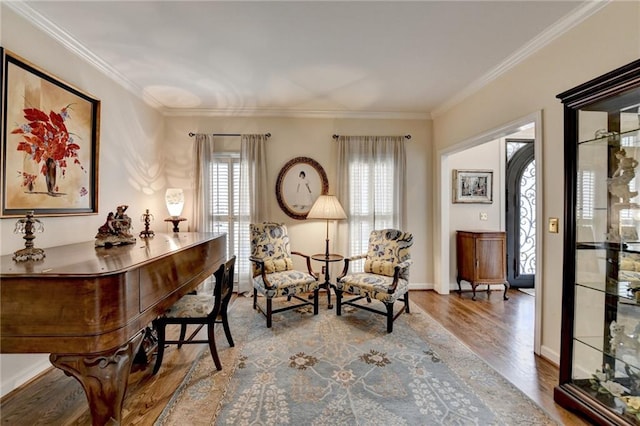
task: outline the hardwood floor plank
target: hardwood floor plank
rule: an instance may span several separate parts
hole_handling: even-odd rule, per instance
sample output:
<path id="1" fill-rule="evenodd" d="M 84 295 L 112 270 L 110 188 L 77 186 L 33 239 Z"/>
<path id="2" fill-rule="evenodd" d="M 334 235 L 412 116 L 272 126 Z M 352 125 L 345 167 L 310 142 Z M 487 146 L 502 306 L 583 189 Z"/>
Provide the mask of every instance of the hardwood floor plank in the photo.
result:
<path id="1" fill-rule="evenodd" d="M 551 415 L 564 425 L 581 426 L 589 424 L 553 402 L 553 389 L 558 380 L 558 368 L 544 359 L 533 354 L 534 297 L 515 290 L 509 290 L 510 300 L 502 300 L 502 291 L 494 290 L 488 296 L 485 290 L 477 292 L 476 302 L 471 300 L 471 293 L 440 295 L 433 291 L 411 291 L 410 299 L 432 316 L 480 357 L 536 402 Z M 6 395 L 0 402 L 0 420 L 7 425 L 91 425 L 85 394 L 79 383 L 53 367 L 28 384 Z M 123 425 L 152 425 L 175 392 L 200 353 L 205 349 L 205 345 L 185 345 L 179 351 L 174 344 L 166 349 L 162 367 L 156 376 L 151 376 L 152 365 L 131 373 L 123 411 Z M 177 335 L 177 328 L 167 332 Z"/>

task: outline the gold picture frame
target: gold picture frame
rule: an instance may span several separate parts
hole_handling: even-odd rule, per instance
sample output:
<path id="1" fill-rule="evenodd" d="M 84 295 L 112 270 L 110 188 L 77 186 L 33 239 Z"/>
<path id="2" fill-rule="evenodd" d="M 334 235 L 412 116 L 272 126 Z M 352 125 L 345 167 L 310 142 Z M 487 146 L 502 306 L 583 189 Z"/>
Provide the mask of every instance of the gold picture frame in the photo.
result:
<path id="1" fill-rule="evenodd" d="M 3 105 L 1 143 L 2 155 L 1 174 L 2 184 L 1 217 L 24 216 L 29 210 L 40 216 L 85 215 L 98 213 L 98 174 L 100 101 L 57 78 L 7 50 L 0 48 L 2 62 L 0 67 L 1 97 Z"/>

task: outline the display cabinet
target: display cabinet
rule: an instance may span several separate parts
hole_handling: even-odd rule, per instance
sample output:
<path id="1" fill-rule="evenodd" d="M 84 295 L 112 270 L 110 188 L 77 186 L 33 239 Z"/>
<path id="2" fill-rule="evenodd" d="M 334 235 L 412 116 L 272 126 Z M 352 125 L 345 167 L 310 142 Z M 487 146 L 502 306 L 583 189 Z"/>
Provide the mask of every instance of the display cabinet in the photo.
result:
<path id="1" fill-rule="evenodd" d="M 554 392 L 554 398 L 560 405 L 580 413 L 598 424 L 623 424 L 640 425 L 640 283 L 640 178 L 636 177 L 640 158 L 640 59 L 557 96 L 564 105 L 565 147 L 565 217 L 562 327 L 559 383 Z"/>

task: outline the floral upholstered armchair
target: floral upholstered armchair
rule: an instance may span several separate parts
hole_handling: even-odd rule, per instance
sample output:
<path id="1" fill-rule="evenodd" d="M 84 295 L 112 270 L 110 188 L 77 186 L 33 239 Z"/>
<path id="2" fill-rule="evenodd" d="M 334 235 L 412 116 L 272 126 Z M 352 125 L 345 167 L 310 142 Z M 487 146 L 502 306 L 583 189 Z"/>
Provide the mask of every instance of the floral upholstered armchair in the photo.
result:
<path id="1" fill-rule="evenodd" d="M 412 263 L 409 250 L 413 243 L 413 234 L 394 229 L 372 230 L 369 239 L 368 253 L 364 255 L 353 256 L 345 259 L 345 267 L 336 284 L 337 313 L 340 317 L 342 305 L 348 305 L 386 316 L 387 320 L 387 332 L 391 333 L 393 329 L 393 322 L 403 311 L 409 313 L 409 295 L 408 291 L 409 279 L 409 268 Z M 365 298 L 370 302 L 372 298 L 385 304 L 385 311 L 360 304 L 354 302 Z M 350 261 L 365 259 L 364 266 L 364 272 L 349 272 Z M 394 315 L 394 302 L 401 298 L 404 303 L 403 309 Z M 343 292 L 356 296 L 347 300 L 343 300 Z"/>
<path id="2" fill-rule="evenodd" d="M 291 252 L 286 226 L 282 224 L 266 222 L 250 225 L 251 244 L 252 280 L 254 289 L 253 296 L 253 308 L 259 310 L 266 316 L 268 329 L 272 324 L 272 314 L 307 305 L 313 305 L 314 315 L 318 315 L 318 275 L 312 271 L 310 257 L 299 252 Z M 286 297 L 289 302 L 293 297 L 302 303 L 287 305 L 274 310 L 272 306 L 273 298 Z M 297 255 L 306 259 L 307 272 L 298 271 L 293 269 L 292 255 Z M 258 293 L 264 296 L 266 301 L 266 310 L 258 304 Z M 302 298 L 300 294 L 314 292 L 312 301 Z"/>

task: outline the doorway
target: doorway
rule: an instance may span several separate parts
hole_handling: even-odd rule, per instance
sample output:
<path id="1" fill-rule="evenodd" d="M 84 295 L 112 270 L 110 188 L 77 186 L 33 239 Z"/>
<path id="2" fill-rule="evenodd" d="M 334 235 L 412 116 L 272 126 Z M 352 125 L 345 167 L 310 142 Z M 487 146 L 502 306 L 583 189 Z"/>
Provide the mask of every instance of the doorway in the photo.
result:
<path id="1" fill-rule="evenodd" d="M 450 224 L 450 219 L 452 192 L 452 169 L 449 157 L 456 153 L 497 139 L 516 138 L 533 139 L 536 177 L 535 211 L 537 219 L 543 217 L 542 204 L 543 187 L 542 182 L 542 111 L 537 111 L 482 134 L 473 137 L 442 149 L 437 152 L 436 173 L 439 178 L 437 204 L 437 223 L 435 233 L 434 257 L 436 258 L 434 288 L 439 294 L 449 294 L 451 289 L 457 289 L 455 275 L 450 266 L 452 244 L 454 244 Z M 534 343 L 534 353 L 539 355 L 541 351 L 541 324 L 543 289 L 541 285 L 543 254 L 543 228 L 538 226 L 535 231 L 537 243 L 535 247 L 536 258 L 534 279 L 535 295 Z M 506 188 L 506 161 L 503 161 L 495 182 L 497 188 Z M 505 230 L 506 226 L 504 193 L 501 189 L 500 197 L 493 202 L 502 203 L 501 229 Z M 526 129 L 531 134 L 522 134 Z"/>
<path id="2" fill-rule="evenodd" d="M 534 139 L 519 139 L 507 138 L 505 142 L 507 164 L 506 165 L 506 204 L 507 264 L 507 278 L 512 288 L 533 289 L 534 285 L 536 257 L 535 253 L 536 239 L 536 216 L 535 212 L 536 190 L 536 183 L 534 149 Z"/>

